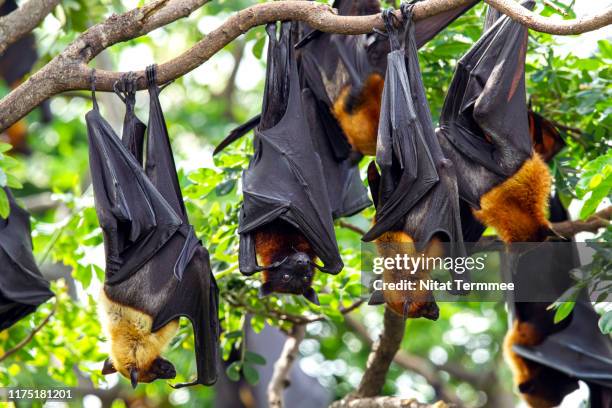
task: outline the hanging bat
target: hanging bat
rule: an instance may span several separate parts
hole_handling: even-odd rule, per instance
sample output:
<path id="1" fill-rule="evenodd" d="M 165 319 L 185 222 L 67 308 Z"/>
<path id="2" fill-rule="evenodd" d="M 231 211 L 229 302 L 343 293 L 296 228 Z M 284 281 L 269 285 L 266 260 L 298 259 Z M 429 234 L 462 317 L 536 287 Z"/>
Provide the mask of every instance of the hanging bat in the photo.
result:
<path id="1" fill-rule="evenodd" d="M 421 254 L 431 257 L 442 255 L 441 242 L 451 242 L 452 256 L 464 255 L 455 170 L 451 162 L 445 158 L 436 138 L 419 66 L 411 6 L 402 5 L 403 16 L 401 29 L 397 29 L 394 15 L 390 10 L 383 13 L 391 48 L 388 58 L 386 77 L 381 105 L 376 162 L 381 170 L 380 176 L 375 165 L 371 162 L 368 175 L 376 209 L 375 224 L 363 237 L 364 241 L 376 240 L 381 256 L 392 257 L 396 251 L 408 252 L 415 257 Z M 385 291 L 382 295 L 376 292 L 370 303 L 377 303 L 384 300 L 393 311 L 406 317 L 424 317 L 434 320 L 438 319 L 438 308 L 430 291 L 418 289 L 404 292 L 396 291 Z M 383 281 L 413 280 L 418 281 L 429 278 L 429 270 L 423 268 L 412 275 L 403 271 L 387 270 L 383 272 Z"/>
<path id="2" fill-rule="evenodd" d="M 0 76 L 11 90 L 19 86 L 23 79 L 31 70 L 38 58 L 34 35 L 29 33 L 7 47 L 3 53 L 0 53 Z M 4 131 L 3 135 L 7 142 L 13 146 L 13 151 L 27 155 L 30 151 L 27 145 L 27 123 L 23 118 Z M 17 3 L 13 0 L 6 0 L 0 7 L 0 17 L 9 14 L 18 8 Z M 48 123 L 51 119 L 51 113 L 48 101 L 41 104 L 42 117 L 43 121 Z"/>
<path id="3" fill-rule="evenodd" d="M 313 92 L 319 104 L 328 108 L 333 118 L 326 119 L 326 124 L 334 119 L 341 128 L 345 138 L 334 142 L 338 147 L 346 150 L 346 141 L 355 150 L 363 155 L 376 155 L 376 140 L 387 59 L 387 55 L 390 51 L 387 38 L 379 33 L 351 36 L 325 33 L 311 29 L 297 45 L 300 51 L 302 74 L 306 82 Z M 426 43 L 457 18 L 478 2 L 474 1 L 415 23 L 416 44 L 418 48 Z M 380 13 L 380 1 L 357 1 L 335 0 L 334 5 L 340 15 L 364 15 Z"/>
<path id="4" fill-rule="evenodd" d="M 38 306 L 54 296 L 49 287 L 49 283 L 42 276 L 35 262 L 32 249 L 30 218 L 29 213 L 17 205 L 11 192 L 8 188 L 3 188 L 8 198 L 10 209 L 9 217 L 5 219 L 0 217 L 0 332 L 6 329 L 36 310 Z"/>
<path id="5" fill-rule="evenodd" d="M 212 385 L 217 379 L 217 367 L 219 326 L 218 317 L 218 288 L 211 272 L 208 252 L 197 239 L 187 217 L 179 185 L 167 131 L 159 99 L 159 89 L 156 84 L 155 65 L 146 70 L 150 101 L 150 107 L 145 166 L 144 170 L 137 158 L 142 156 L 142 137 L 145 126 L 134 115 L 134 78 L 123 86 L 127 108 L 122 142 L 101 115 L 93 92 L 94 107 L 86 116 L 90 149 L 90 165 L 97 213 L 104 237 L 106 260 L 105 279 L 101 302 L 111 346 L 110 358 L 106 360 L 102 373 L 107 374 L 117 371 L 130 380 L 133 387 L 142 382 L 174 378 L 177 372 L 171 362 L 161 357 L 161 353 L 176 333 L 180 316 L 187 317 L 194 328 L 197 377 L 193 382 L 174 384 L 175 388 L 197 384 Z"/>
<path id="6" fill-rule="evenodd" d="M 527 28 L 505 16 L 497 21 L 466 54 L 459 62 L 443 107 L 438 131 L 440 143 L 445 154 L 457 167 L 459 194 L 471 209 L 475 218 L 485 225 L 495 228 L 500 238 L 506 242 L 541 241 L 553 233 L 546 217 L 547 206 L 551 184 L 551 177 L 547 166 L 539 155 L 534 152 L 530 138 L 525 89 L 524 67 L 527 48 Z M 534 2 L 524 2 L 526 6 L 532 7 Z"/>
<path id="7" fill-rule="evenodd" d="M 577 247 L 570 241 L 557 238 L 558 242 L 547 243 L 520 255 L 515 266 L 507 267 L 503 261 L 505 280 L 514 282 L 518 291 L 508 302 L 513 321 L 504 341 L 504 355 L 513 373 L 514 382 L 522 398 L 533 408 L 558 406 L 566 395 L 578 388 L 578 380 L 586 382 L 592 391 L 599 390 L 601 394 L 609 395 L 612 388 L 612 340 L 600 332 L 598 325 L 599 317 L 584 294 L 580 295 L 571 314 L 559 323 L 554 322 L 555 310 L 549 310 L 550 301 L 518 301 L 537 294 L 549 299 L 557 298 L 575 283 L 568 272 L 580 265 Z M 562 222 L 568 220 L 568 214 L 556 194 L 550 201 L 550 222 Z M 520 295 L 521 288 L 525 288 L 530 292 Z M 596 404 L 592 398 L 592 406 L 607 406 Z M 512 254 L 504 254 L 505 259 L 509 259 Z"/>
<path id="8" fill-rule="evenodd" d="M 243 175 L 243 198 L 238 231 L 240 235 L 239 267 L 242 274 L 249 275 L 263 270 L 263 283 L 259 294 L 264 296 L 274 292 L 302 295 L 311 302 L 318 303 L 317 295 L 311 286 L 316 268 L 327 273 L 338 274 L 343 267 L 334 234 L 332 214 L 321 158 L 315 151 L 302 103 L 300 86 L 293 45 L 290 23 L 282 23 L 278 40 L 274 23 L 266 27 L 269 39 L 269 45 L 265 88 L 261 118 L 256 128 L 254 141 L 255 153 Z M 316 262 L 317 258 L 324 262 L 320 267 Z"/>

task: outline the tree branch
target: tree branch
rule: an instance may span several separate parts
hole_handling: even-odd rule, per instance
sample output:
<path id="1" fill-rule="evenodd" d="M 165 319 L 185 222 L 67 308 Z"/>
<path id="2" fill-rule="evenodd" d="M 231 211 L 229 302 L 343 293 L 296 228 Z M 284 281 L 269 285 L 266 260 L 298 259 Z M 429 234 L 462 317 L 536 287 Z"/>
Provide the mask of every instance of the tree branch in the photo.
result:
<path id="1" fill-rule="evenodd" d="M 405 324 L 405 319 L 391 311 L 389 308 L 385 307 L 384 314 L 384 322 L 383 331 L 378 339 L 374 344 L 367 363 L 365 372 L 357 389 L 352 396 L 357 398 L 372 397 L 379 395 L 383 388 L 390 365 L 394 358 L 400 346 L 404 334 Z"/>
<path id="2" fill-rule="evenodd" d="M 80 36 L 58 56 L 29 79 L 0 101 L 0 131 L 11 125 L 49 97 L 70 90 L 84 90 L 90 87 L 91 70 L 86 64 L 104 49 L 114 44 L 141 36 L 156 28 L 188 15 L 208 0 L 157 0 L 141 8 L 112 16 L 104 22 L 93 26 Z M 253 27 L 280 20 L 297 20 L 305 22 L 312 27 L 323 31 L 344 34 L 359 34 L 368 33 L 375 29 L 384 29 L 380 14 L 368 16 L 337 16 L 329 6 L 315 2 L 293 1 L 276 1 L 251 6 L 232 15 L 223 24 L 178 57 L 159 65 L 158 80 L 160 84 L 178 78 L 205 62 L 226 45 Z M 612 6 L 597 15 L 587 16 L 572 20 L 557 20 L 539 16 L 510 0 L 484 0 L 490 5 L 530 28 L 543 32 L 555 34 L 578 34 L 604 27 L 612 22 Z M 413 11 L 413 20 L 418 21 L 470 2 L 472 0 L 428 0 L 416 4 Z M 112 92 L 112 85 L 124 74 L 119 72 L 99 71 L 96 78 L 96 89 Z M 144 71 L 137 72 L 139 89 L 145 89 Z"/>
<path id="3" fill-rule="evenodd" d="M 8 46 L 20 39 L 30 32 L 56 7 L 60 0 L 29 0 L 28 2 L 7 15 L 0 17 L 0 55 L 5 51 Z"/>
<path id="4" fill-rule="evenodd" d="M 433 404 L 426 404 L 420 403 L 414 399 L 407 399 L 396 397 L 383 396 L 379 397 L 369 398 L 347 399 L 339 400 L 331 404 L 329 408 L 450 408 L 449 404 L 439 401 Z"/>
<path id="5" fill-rule="evenodd" d="M 269 408 L 281 408 L 284 406 L 283 399 L 284 390 L 289 384 L 289 377 L 290 371 L 297 356 L 299 350 L 299 346 L 305 336 L 305 325 L 294 325 L 285 342 L 281 354 L 275 363 L 273 374 L 267 389 Z"/>
<path id="6" fill-rule="evenodd" d="M 610 206 L 594 214 L 586 220 L 565 221 L 552 224 L 553 230 L 558 234 L 564 237 L 570 237 L 580 232 L 587 232 L 596 233 L 599 229 L 608 227 L 612 218 L 612 206 Z"/>
<path id="7" fill-rule="evenodd" d="M 57 300 L 56 300 L 53 307 L 51 311 L 43 321 L 37 326 L 22 340 L 15 346 L 9 350 L 4 353 L 0 358 L 0 362 L 5 360 L 28 344 L 34 337 L 50 320 L 57 310 Z"/>

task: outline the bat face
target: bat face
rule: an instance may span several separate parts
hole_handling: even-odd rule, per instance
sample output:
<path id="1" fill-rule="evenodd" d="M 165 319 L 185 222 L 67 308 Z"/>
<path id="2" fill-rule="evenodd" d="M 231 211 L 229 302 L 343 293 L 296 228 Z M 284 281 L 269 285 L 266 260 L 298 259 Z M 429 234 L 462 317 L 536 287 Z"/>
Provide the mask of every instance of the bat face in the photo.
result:
<path id="1" fill-rule="evenodd" d="M 126 378 L 130 379 L 132 385 L 135 389 L 137 383 L 149 383 L 158 379 L 173 379 L 176 375 L 176 371 L 174 365 L 166 359 L 157 356 L 148 367 L 140 369 L 133 365 L 120 365 L 118 370 L 112 361 L 109 357 L 104 363 L 102 374 L 106 375 L 114 373 L 118 371 Z"/>
<path id="2" fill-rule="evenodd" d="M 304 252 L 296 252 L 288 256 L 285 259 L 279 266 L 267 270 L 264 276 L 264 282 L 260 290 L 261 295 L 265 296 L 274 292 L 301 295 L 313 303 L 318 304 L 318 298 L 315 291 L 311 287 L 315 272 L 314 267 L 314 263 L 310 256 Z"/>

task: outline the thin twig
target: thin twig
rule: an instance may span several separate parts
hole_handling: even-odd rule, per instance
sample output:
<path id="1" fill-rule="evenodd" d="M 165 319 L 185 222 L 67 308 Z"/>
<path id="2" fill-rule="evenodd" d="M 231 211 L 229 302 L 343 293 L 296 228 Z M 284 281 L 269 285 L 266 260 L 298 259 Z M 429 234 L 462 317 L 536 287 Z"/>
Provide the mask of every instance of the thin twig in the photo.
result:
<path id="1" fill-rule="evenodd" d="M 543 4 L 544 4 L 549 7 L 556 11 L 558 13 L 564 16 L 568 16 L 568 12 L 555 4 L 548 0 L 542 0 Z"/>
<path id="2" fill-rule="evenodd" d="M 269 407 L 274 408 L 282 408 L 284 405 L 283 398 L 284 390 L 289 386 L 289 373 L 298 354 L 300 344 L 305 336 L 305 325 L 294 325 L 288 335 L 278 360 L 275 362 L 273 374 L 267 389 Z"/>
<path id="3" fill-rule="evenodd" d="M 0 362 L 4 361 L 9 357 L 14 354 L 21 349 L 31 341 L 34 337 L 50 320 L 56 312 L 58 305 L 56 300 L 51 311 L 41 323 L 37 326 L 22 340 L 15 346 L 9 350 L 4 353 L 0 358 Z"/>
<path id="4" fill-rule="evenodd" d="M 340 220 L 336 223 L 341 227 L 350 230 L 362 236 L 367 232 L 363 229 L 355 225 L 342 220 Z"/>

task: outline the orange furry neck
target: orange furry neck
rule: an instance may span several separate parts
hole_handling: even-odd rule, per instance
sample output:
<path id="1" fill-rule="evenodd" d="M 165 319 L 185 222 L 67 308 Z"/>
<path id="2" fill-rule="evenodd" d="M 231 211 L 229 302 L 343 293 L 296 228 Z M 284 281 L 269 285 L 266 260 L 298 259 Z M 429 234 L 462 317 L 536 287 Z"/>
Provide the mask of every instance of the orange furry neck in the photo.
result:
<path id="1" fill-rule="evenodd" d="M 474 215 L 487 226 L 493 227 L 504 242 L 531 242 L 543 240 L 542 231 L 549 229 L 550 224 L 546 217 L 551 186 L 551 177 L 548 167 L 542 160 L 538 154 L 534 153 L 514 175 L 482 196 L 480 202 L 481 210 L 474 210 Z"/>
<path id="2" fill-rule="evenodd" d="M 382 94 L 384 86 L 384 79 L 381 75 L 374 73 L 368 77 L 358 98 L 353 109 L 349 111 L 351 86 L 347 85 L 341 92 L 338 98 L 333 105 L 332 112 L 338 121 L 348 140 L 354 149 L 365 155 L 375 155 L 379 119 Z"/>
<path id="3" fill-rule="evenodd" d="M 392 282 L 397 283 L 403 280 L 408 280 L 417 282 L 416 290 L 384 290 L 383 295 L 388 308 L 397 314 L 406 318 L 414 318 L 423 317 L 436 320 L 438 315 L 438 308 L 430 291 L 420 289 L 419 281 L 430 279 L 430 271 L 424 268 L 412 274 L 393 269 L 384 269 L 383 274 L 383 282 L 388 283 Z M 380 236 L 376 241 L 378 251 L 381 256 L 387 258 L 393 258 L 397 254 L 402 252 L 410 255 L 419 256 L 413 244 L 415 240 L 403 231 L 388 231 Z M 435 257 L 443 254 L 438 238 L 433 238 L 424 251 L 426 257 Z"/>

